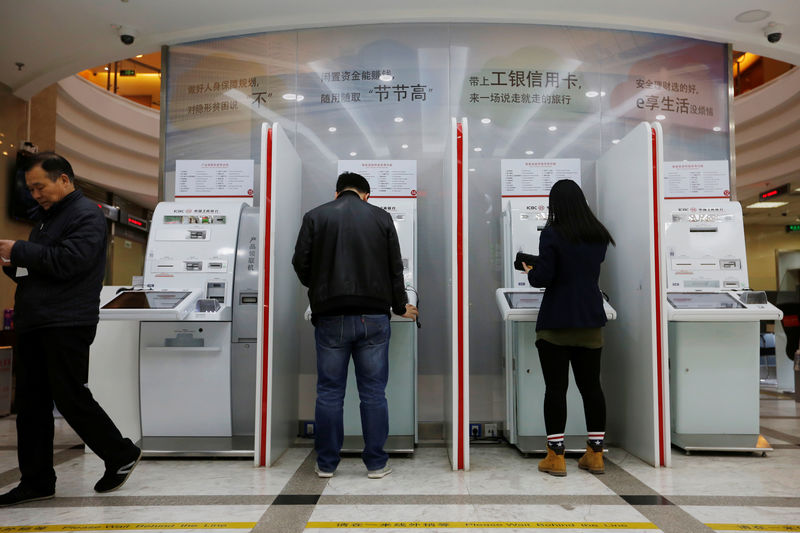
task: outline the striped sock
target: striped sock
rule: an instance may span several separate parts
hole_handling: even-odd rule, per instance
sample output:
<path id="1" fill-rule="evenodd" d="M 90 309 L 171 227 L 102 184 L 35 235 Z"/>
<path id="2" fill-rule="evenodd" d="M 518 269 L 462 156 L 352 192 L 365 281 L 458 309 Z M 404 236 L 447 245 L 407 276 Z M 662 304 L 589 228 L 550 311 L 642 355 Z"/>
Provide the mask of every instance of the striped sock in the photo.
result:
<path id="1" fill-rule="evenodd" d="M 564 454 L 564 436 L 563 432 L 558 434 L 553 434 L 547 435 L 547 444 L 549 448 L 553 450 L 556 454 L 560 455 Z"/>
<path id="2" fill-rule="evenodd" d="M 588 443 L 592 450 L 596 452 L 604 450 L 603 449 L 605 432 L 588 432 Z"/>

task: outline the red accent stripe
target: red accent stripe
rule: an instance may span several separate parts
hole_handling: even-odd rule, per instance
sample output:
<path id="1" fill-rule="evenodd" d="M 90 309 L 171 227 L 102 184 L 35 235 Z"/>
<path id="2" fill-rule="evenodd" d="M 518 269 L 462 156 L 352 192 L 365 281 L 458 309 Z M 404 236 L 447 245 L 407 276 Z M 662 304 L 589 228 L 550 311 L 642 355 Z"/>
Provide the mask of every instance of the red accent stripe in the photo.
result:
<path id="1" fill-rule="evenodd" d="M 462 124 L 458 122 L 457 127 L 457 265 L 458 269 L 457 292 L 458 309 L 457 322 L 458 340 L 458 420 L 457 447 L 457 469 L 464 469 L 464 455 L 463 442 L 465 433 L 464 406 L 464 320 L 463 312 L 464 298 L 464 282 L 463 267 L 464 261 L 463 218 L 463 139 Z"/>
<path id="2" fill-rule="evenodd" d="M 662 323 L 661 302 L 662 298 L 660 252 L 660 243 L 659 239 L 661 222 L 658 207 L 658 186 L 659 180 L 657 162 L 657 145 L 656 132 L 654 127 L 651 131 L 652 144 L 653 186 L 654 228 L 655 266 L 656 300 L 656 320 L 657 328 L 656 332 L 658 404 L 658 413 L 659 461 L 661 466 L 665 466 L 664 432 L 664 413 L 663 380 L 662 370 L 663 366 L 662 339 Z"/>
<path id="3" fill-rule="evenodd" d="M 678 199 L 682 200 L 705 199 L 730 199 L 730 197 L 728 196 L 696 196 L 694 197 L 665 197 L 666 200 Z"/>
<path id="4" fill-rule="evenodd" d="M 223 195 L 203 196 L 199 195 L 195 196 L 183 195 L 176 195 L 175 198 L 252 198 L 254 195 Z"/>
<path id="5" fill-rule="evenodd" d="M 417 199 L 417 197 L 415 196 L 406 195 L 400 196 L 378 196 L 370 195 L 370 199 L 379 198 L 406 198 Z"/>
<path id="6" fill-rule="evenodd" d="M 266 200 L 265 205 L 261 207 L 263 211 L 266 223 L 265 238 L 263 245 L 264 255 L 263 326 L 262 361 L 261 421 L 260 450 L 259 466 L 266 466 L 267 417 L 269 408 L 268 399 L 269 353 L 269 337 L 270 259 L 271 245 L 270 241 L 271 223 L 271 187 L 272 175 L 271 171 L 272 161 L 272 128 L 269 128 L 267 140 L 266 183 Z"/>
<path id="7" fill-rule="evenodd" d="M 550 196 L 548 195 L 501 195 L 502 198 L 547 198 Z"/>

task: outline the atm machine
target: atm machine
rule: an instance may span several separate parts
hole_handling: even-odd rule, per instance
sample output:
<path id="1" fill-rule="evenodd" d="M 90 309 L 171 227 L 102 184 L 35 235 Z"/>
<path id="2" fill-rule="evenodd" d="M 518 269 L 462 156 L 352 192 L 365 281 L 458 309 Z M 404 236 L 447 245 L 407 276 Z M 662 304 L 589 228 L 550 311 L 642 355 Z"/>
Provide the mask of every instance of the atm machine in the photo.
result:
<path id="1" fill-rule="evenodd" d="M 100 320 L 133 320 L 139 323 L 139 414 L 142 439 L 139 444 L 145 455 L 211 455 L 252 456 L 254 448 L 257 313 L 258 305 L 258 274 L 257 269 L 258 209 L 235 203 L 199 200 L 191 202 L 162 202 L 155 208 L 146 254 L 142 288 L 122 291 L 100 308 Z"/>
<path id="2" fill-rule="evenodd" d="M 412 320 L 391 314 L 391 336 L 389 346 L 389 379 L 386 390 L 389 412 L 389 435 L 384 448 L 387 453 L 413 453 L 417 439 L 417 323 Z M 399 240 L 404 270 L 403 274 L 409 303 L 417 306 L 418 298 L 416 287 L 417 272 L 416 225 L 416 199 L 404 198 L 370 198 L 368 202 L 389 212 L 392 216 Z M 364 446 L 361 424 L 358 392 L 353 364 L 349 368 L 343 415 L 344 435 L 342 453 L 360 453 Z M 305 313 L 305 320 L 311 320 L 310 306 Z"/>
<path id="3" fill-rule="evenodd" d="M 505 437 L 523 453 L 546 453 L 546 432 L 542 407 L 545 387 L 536 347 L 536 321 L 545 289 L 531 287 L 524 272 L 515 270 L 513 264 L 516 253 L 520 251 L 538 256 L 539 236 L 547 221 L 549 201 L 547 197 L 507 198 L 503 210 L 504 222 L 503 230 L 504 244 L 504 288 L 497 289 L 495 297 L 505 325 L 506 419 Z M 586 451 L 586 431 L 581 397 L 570 370 L 570 383 L 567 396 L 567 407 L 569 414 L 565 431 L 565 447 L 567 451 Z M 616 318 L 616 311 L 605 301 L 606 317 L 611 320 Z"/>
<path id="4" fill-rule="evenodd" d="M 749 291 L 742 213 L 740 203 L 724 199 L 665 199 L 663 205 L 664 232 L 662 250 L 667 273 L 667 305 L 672 443 L 688 453 L 695 450 L 740 451 L 771 451 L 769 444 L 759 433 L 759 320 L 780 320 L 782 311 L 768 303 L 764 291 Z"/>

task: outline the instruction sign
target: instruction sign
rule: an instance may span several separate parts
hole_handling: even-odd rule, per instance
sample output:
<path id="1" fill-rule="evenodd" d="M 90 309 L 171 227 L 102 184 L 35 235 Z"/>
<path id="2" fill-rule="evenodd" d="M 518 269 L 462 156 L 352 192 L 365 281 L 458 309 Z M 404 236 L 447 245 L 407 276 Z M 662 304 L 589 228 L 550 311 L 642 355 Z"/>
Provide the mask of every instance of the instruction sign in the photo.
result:
<path id="1" fill-rule="evenodd" d="M 372 198 L 417 198 L 417 160 L 338 160 L 338 174 L 345 172 L 353 172 L 364 176 L 370 185 Z"/>
<path id="2" fill-rule="evenodd" d="M 175 175 L 175 198 L 252 198 L 254 181 L 254 160 L 177 160 Z"/>
<path id="3" fill-rule="evenodd" d="M 730 198 L 729 164 L 728 160 L 713 160 L 711 161 L 684 161 L 664 162 L 663 172 L 664 176 L 664 198 L 669 199 L 706 198 Z"/>
<path id="4" fill-rule="evenodd" d="M 569 159 L 501 159 L 502 197 L 547 197 L 552 186 L 557 181 L 563 179 L 571 179 L 580 185 L 580 170 L 581 164 L 580 159 L 571 158 Z"/>

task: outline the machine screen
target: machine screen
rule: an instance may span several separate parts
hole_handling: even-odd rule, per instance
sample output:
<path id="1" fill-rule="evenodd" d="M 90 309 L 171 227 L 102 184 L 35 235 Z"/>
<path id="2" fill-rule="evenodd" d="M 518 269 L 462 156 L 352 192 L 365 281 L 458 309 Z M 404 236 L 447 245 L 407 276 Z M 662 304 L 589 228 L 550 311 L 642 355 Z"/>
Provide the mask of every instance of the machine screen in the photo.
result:
<path id="1" fill-rule="evenodd" d="M 104 309 L 173 309 L 187 297 L 191 294 L 190 292 L 178 291 L 125 291 L 118 295 L 111 301 L 102 307 Z"/>
<path id="2" fill-rule="evenodd" d="M 746 307 L 730 295 L 725 293 L 669 293 L 667 297 L 670 304 L 676 309 L 733 309 Z"/>
<path id="3" fill-rule="evenodd" d="M 541 307 L 541 303 L 544 293 L 507 292 L 503 292 L 511 309 L 537 309 Z"/>

